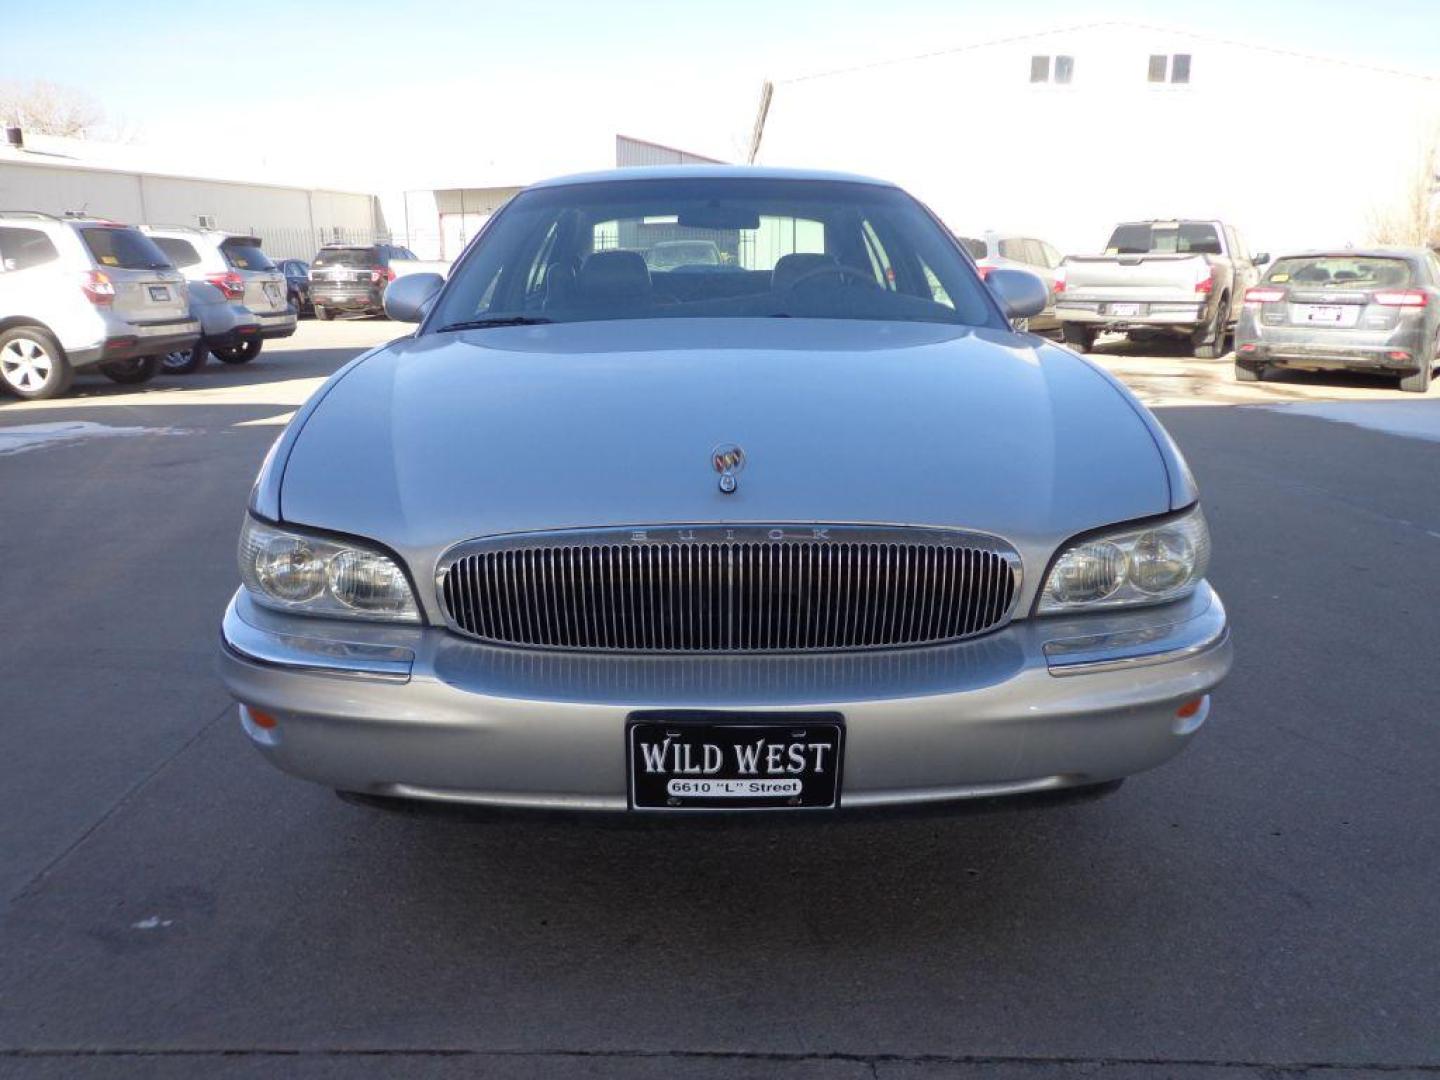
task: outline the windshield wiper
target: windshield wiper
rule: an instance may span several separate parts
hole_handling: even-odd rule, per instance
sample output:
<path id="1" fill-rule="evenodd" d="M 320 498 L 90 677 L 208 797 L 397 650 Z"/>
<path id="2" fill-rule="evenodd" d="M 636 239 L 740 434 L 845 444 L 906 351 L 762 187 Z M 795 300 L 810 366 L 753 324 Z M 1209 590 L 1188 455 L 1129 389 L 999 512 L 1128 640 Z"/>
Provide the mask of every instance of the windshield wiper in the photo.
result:
<path id="1" fill-rule="evenodd" d="M 486 318 L 456 322 L 440 327 L 440 332 L 503 327 L 548 324 L 554 320 L 544 317 L 518 315 L 512 316 Z"/>

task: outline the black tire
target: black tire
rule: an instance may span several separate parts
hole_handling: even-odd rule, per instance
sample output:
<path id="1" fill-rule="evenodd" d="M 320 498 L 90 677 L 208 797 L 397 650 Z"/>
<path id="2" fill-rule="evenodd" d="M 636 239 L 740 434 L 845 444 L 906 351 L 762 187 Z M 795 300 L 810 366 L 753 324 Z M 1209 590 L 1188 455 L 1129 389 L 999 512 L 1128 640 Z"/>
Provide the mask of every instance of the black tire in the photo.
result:
<path id="1" fill-rule="evenodd" d="M 161 369 L 164 374 L 176 375 L 193 373 L 205 365 L 209 355 L 209 351 L 204 344 L 198 342 L 189 350 L 169 353 L 161 358 Z"/>
<path id="2" fill-rule="evenodd" d="M 1234 367 L 1234 374 L 1236 382 L 1256 382 L 1263 381 L 1264 372 L 1262 367 L 1258 366 L 1252 367 L 1237 362 Z"/>
<path id="3" fill-rule="evenodd" d="M 1432 345 L 1429 356 L 1422 359 L 1422 365 L 1421 370 L 1412 375 L 1403 377 L 1399 380 L 1399 386 L 1402 391 L 1414 393 L 1424 393 L 1428 392 L 1432 376 L 1433 369 L 1440 356 L 1440 334 Z"/>
<path id="4" fill-rule="evenodd" d="M 225 363 L 235 365 L 247 363 L 259 355 L 263 346 L 263 339 L 253 338 L 238 346 L 219 348 L 212 350 L 217 359 Z"/>
<path id="5" fill-rule="evenodd" d="M 1063 323 L 1061 327 L 1063 343 L 1078 353 L 1087 353 L 1093 349 L 1096 332 L 1091 328 L 1083 324 L 1073 323 Z"/>
<path id="6" fill-rule="evenodd" d="M 329 309 L 319 305 L 314 305 L 313 310 L 315 318 L 319 321 L 328 321 L 332 318 L 332 314 Z"/>
<path id="7" fill-rule="evenodd" d="M 1212 324 L 1203 332 L 1203 337 L 1193 342 L 1193 355 L 1198 359 L 1218 359 L 1226 355 L 1226 343 L 1229 329 L 1228 322 L 1229 294 L 1222 294 L 1216 308 L 1215 317 Z"/>
<path id="8" fill-rule="evenodd" d="M 150 381 L 161 369 L 161 359 L 158 355 L 105 362 L 99 366 L 101 373 L 116 383 L 127 385 L 137 385 Z"/>
<path id="9" fill-rule="evenodd" d="M 53 398 L 66 392 L 73 382 L 74 371 L 56 339 L 47 331 L 37 326 L 17 326 L 0 333 L 0 385 L 16 396 L 28 400 L 43 400 Z"/>

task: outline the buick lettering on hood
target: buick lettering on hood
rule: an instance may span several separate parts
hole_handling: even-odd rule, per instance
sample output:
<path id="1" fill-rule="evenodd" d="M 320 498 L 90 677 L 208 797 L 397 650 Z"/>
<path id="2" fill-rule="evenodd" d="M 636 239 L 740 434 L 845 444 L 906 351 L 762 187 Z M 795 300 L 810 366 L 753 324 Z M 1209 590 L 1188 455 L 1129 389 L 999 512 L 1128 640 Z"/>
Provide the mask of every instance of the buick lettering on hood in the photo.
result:
<path id="1" fill-rule="evenodd" d="M 998 268 L 983 282 L 963 248 L 924 206 L 893 185 L 860 177 L 768 169 L 690 166 L 584 175 L 533 185 L 495 214 L 449 275 L 410 274 L 387 289 L 386 311 L 417 330 L 344 366 L 300 409 L 260 468 L 239 539 L 240 586 L 223 617 L 221 668 L 248 738 L 275 766 L 375 806 L 428 802 L 631 815 L 777 814 L 818 816 L 1000 796 L 1096 794 L 1177 754 L 1201 729 L 1232 658 L 1224 608 L 1205 578 L 1211 545 L 1194 480 L 1166 431 L 1118 382 L 1085 358 L 1012 326 L 1045 307 L 1044 285 L 1022 269 Z"/>

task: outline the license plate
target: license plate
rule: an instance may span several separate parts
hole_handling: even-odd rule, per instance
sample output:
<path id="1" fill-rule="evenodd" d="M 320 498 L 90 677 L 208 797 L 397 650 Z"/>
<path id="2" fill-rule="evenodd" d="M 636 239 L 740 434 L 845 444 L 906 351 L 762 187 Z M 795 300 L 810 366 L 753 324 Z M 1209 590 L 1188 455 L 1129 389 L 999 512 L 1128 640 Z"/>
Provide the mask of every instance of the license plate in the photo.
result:
<path id="1" fill-rule="evenodd" d="M 264 291 L 266 296 L 272 304 L 279 304 L 281 296 L 280 290 L 278 285 L 274 283 L 264 283 Z"/>
<path id="2" fill-rule="evenodd" d="M 1137 303 L 1110 303 L 1108 307 L 1108 313 L 1113 316 L 1122 317 L 1136 317 L 1143 314 L 1144 305 Z"/>
<path id="3" fill-rule="evenodd" d="M 151 300 L 157 302 L 167 302 L 172 298 L 168 286 L 162 286 L 152 285 L 148 287 L 149 296 Z"/>
<path id="4" fill-rule="evenodd" d="M 1320 324 L 1338 325 L 1345 322 L 1346 308 L 1341 305 L 1310 305 L 1302 308 L 1301 313 L 1305 322 Z"/>
<path id="5" fill-rule="evenodd" d="M 650 714 L 632 721 L 627 732 L 631 806 L 640 809 L 819 809 L 837 806 L 843 755 L 844 724 L 838 714 L 767 715 L 704 714 Z"/>

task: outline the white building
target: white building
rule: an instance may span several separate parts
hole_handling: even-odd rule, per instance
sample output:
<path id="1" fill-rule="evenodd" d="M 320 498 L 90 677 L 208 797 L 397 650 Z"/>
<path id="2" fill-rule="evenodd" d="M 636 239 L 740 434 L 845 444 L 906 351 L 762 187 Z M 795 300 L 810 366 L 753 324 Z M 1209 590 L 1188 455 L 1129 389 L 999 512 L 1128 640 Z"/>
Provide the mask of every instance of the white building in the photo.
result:
<path id="1" fill-rule="evenodd" d="M 454 260 L 494 212 L 525 186 L 553 175 L 603 169 L 618 166 L 705 163 L 717 160 L 649 141 L 617 134 L 576 141 L 572 136 L 562 148 L 546 147 L 543 158 L 523 147 L 502 156 L 497 161 L 467 165 L 462 182 L 450 187 L 431 187 L 381 194 L 384 215 L 396 240 L 426 260 Z"/>
<path id="2" fill-rule="evenodd" d="M 39 210 L 57 215 L 76 210 L 128 223 L 199 226 L 259 236 L 272 257 L 309 259 L 323 243 L 331 241 L 368 242 L 389 233 L 374 194 L 278 184 L 265 180 L 184 173 L 183 147 L 167 152 L 163 149 L 21 134 L 22 146 L 0 141 L 0 209 Z"/>
<path id="3" fill-rule="evenodd" d="M 1067 252 L 1097 251 L 1119 220 L 1158 217 L 1220 217 L 1239 226 L 1257 252 L 1370 241 L 1377 215 L 1399 200 L 1420 166 L 1427 134 L 1440 114 L 1440 79 L 1137 23 L 1105 22 L 1007 37 L 838 71 L 776 79 L 757 162 L 838 169 L 890 178 L 912 191 L 962 234 L 990 228 L 1041 236 Z"/>

